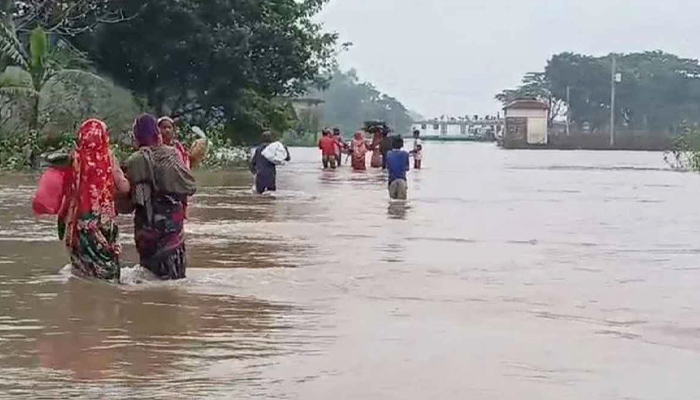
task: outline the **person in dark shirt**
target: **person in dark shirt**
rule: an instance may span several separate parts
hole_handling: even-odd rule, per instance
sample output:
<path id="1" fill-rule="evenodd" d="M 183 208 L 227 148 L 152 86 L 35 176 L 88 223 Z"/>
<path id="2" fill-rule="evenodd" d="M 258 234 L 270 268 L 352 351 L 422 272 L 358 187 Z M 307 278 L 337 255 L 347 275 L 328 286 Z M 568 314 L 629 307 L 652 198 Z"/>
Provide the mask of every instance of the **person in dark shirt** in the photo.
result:
<path id="1" fill-rule="evenodd" d="M 389 130 L 387 129 L 382 132 L 383 137 L 380 146 L 380 151 L 382 155 L 382 169 L 385 170 L 387 169 L 387 154 L 392 150 L 393 140 L 395 139 L 389 136 Z"/>
<path id="2" fill-rule="evenodd" d="M 256 148 L 251 162 L 250 169 L 255 176 L 255 189 L 258 194 L 262 194 L 267 191 L 276 191 L 276 165 L 265 158 L 262 154 L 266 147 L 272 143 L 272 136 L 271 132 L 267 131 L 262 133 L 262 143 Z M 288 148 L 287 150 L 287 162 L 291 160 Z"/>
<path id="3" fill-rule="evenodd" d="M 410 167 L 410 157 L 409 153 L 403 150 L 404 142 L 401 137 L 395 137 L 392 144 L 393 149 L 387 153 L 386 160 L 386 164 L 389 174 L 389 194 L 391 199 L 406 200 L 407 198 L 407 185 L 406 174 Z"/>

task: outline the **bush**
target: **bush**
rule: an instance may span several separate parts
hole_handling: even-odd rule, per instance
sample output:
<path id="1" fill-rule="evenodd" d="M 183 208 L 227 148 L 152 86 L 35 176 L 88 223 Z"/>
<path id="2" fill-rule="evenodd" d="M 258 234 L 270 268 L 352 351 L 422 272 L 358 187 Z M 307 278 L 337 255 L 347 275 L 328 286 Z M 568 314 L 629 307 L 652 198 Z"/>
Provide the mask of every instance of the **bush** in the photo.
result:
<path id="1" fill-rule="evenodd" d="M 700 171 L 700 127 L 695 126 L 685 128 L 682 134 L 676 138 L 673 142 L 671 150 L 664 154 L 664 159 L 672 168 L 696 171 Z"/>
<path id="2" fill-rule="evenodd" d="M 282 142 L 287 146 L 308 147 L 314 147 L 317 145 L 318 141 L 317 133 L 313 132 L 299 133 L 291 131 L 285 133 L 282 138 Z"/>

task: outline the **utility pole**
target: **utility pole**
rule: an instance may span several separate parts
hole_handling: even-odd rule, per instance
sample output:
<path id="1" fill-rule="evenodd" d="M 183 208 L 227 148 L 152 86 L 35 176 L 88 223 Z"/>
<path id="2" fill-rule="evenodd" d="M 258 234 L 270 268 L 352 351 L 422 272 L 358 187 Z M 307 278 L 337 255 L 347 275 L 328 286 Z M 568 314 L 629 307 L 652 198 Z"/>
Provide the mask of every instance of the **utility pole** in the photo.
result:
<path id="1" fill-rule="evenodd" d="M 570 114 L 571 110 L 570 101 L 570 86 L 567 85 L 566 90 L 567 113 L 566 118 L 566 135 L 569 136 L 570 134 Z"/>
<path id="2" fill-rule="evenodd" d="M 616 58 L 615 54 L 612 54 L 612 62 L 611 85 L 611 99 L 610 122 L 610 145 L 612 148 L 615 144 L 615 127 L 616 89 L 616 67 Z"/>

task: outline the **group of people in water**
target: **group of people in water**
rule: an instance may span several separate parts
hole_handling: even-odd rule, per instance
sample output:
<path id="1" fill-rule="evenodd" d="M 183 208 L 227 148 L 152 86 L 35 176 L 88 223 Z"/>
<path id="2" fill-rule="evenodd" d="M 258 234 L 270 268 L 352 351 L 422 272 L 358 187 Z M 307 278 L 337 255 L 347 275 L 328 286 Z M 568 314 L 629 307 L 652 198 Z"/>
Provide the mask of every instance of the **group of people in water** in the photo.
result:
<path id="1" fill-rule="evenodd" d="M 136 118 L 133 128 L 133 139 L 137 149 L 122 165 L 112 153 L 108 128 L 104 122 L 96 119 L 88 119 L 79 128 L 74 148 L 63 165 L 54 167 L 63 171 L 63 179 L 55 192 L 57 208 L 59 238 L 64 241 L 70 256 L 73 271 L 81 276 L 119 282 L 121 269 L 119 231 L 116 219 L 118 214 L 133 214 L 135 242 L 141 265 L 161 279 L 185 279 L 187 265 L 184 232 L 188 198 L 196 193 L 196 183 L 191 171 L 191 165 L 201 160 L 192 153 L 205 153 L 194 146 L 206 146 L 206 139 L 200 129 L 193 129 L 201 137 L 189 152 L 175 137 L 174 121 L 166 117 L 159 120 L 147 113 Z"/>
<path id="2" fill-rule="evenodd" d="M 42 208 L 54 210 L 43 214 L 58 215 L 58 234 L 69 252 L 73 272 L 79 275 L 118 283 L 121 272 L 119 230 L 116 220 L 118 214 L 126 215 L 133 214 L 134 234 L 140 265 L 162 280 L 185 279 L 187 266 L 184 226 L 187 216 L 188 198 L 196 194 L 197 188 L 191 169 L 203 160 L 206 153 L 207 139 L 201 129 L 194 127 L 193 132 L 199 137 L 188 151 L 176 136 L 175 121 L 167 116 L 159 119 L 144 113 L 136 119 L 133 126 L 133 140 L 137 150 L 121 164 L 112 153 L 108 128 L 103 121 L 92 119 L 85 121 L 78 130 L 75 147 L 62 165 L 53 167 L 62 171 L 61 180 L 49 189 L 51 200 L 41 200 L 56 205 Z M 409 158 L 413 156 L 415 168 L 421 168 L 422 156 L 422 145 L 419 132 L 414 132 L 414 148 L 410 153 L 402 150 L 404 144 L 402 137 L 391 137 L 387 128 L 373 131 L 374 136 L 371 142 L 365 139 L 364 131 L 357 132 L 350 143 L 344 143 L 339 129 L 325 130 L 319 143 L 324 168 L 336 168 L 342 164 L 343 154 L 348 154 L 354 170 L 366 170 L 367 153 L 372 152 L 370 163 L 372 167 L 388 169 L 389 175 L 389 191 L 391 199 L 407 199 L 406 173 L 409 169 Z M 255 176 L 255 192 L 276 191 L 276 166 L 291 159 L 288 148 L 278 142 L 273 142 L 271 132 L 263 132 L 262 143 L 254 149 L 251 161 L 251 171 Z M 42 191 L 43 177 L 34 202 L 35 207 Z"/>
<path id="3" fill-rule="evenodd" d="M 387 169 L 388 153 L 393 150 L 397 137 L 391 136 L 388 127 L 379 126 L 370 128 L 367 133 L 362 130 L 355 132 L 352 140 L 347 143 L 343 140 L 341 131 L 338 127 L 331 130 L 327 128 L 323 129 L 321 138 L 318 144 L 322 158 L 323 169 L 336 169 L 343 165 L 343 155 L 347 153 L 347 160 L 349 160 L 353 170 L 358 171 L 367 170 L 367 155 L 371 152 L 370 163 L 371 168 L 378 168 Z M 414 159 L 414 169 L 421 169 L 423 145 L 420 136 L 420 131 L 416 130 L 413 135 L 414 139 L 413 148 L 409 153 Z M 366 139 L 366 133 L 373 135 L 371 140 Z"/>
<path id="4" fill-rule="evenodd" d="M 405 200 L 407 196 L 406 172 L 410 169 L 410 157 L 414 158 L 414 169 L 422 169 L 423 144 L 420 135 L 420 131 L 416 130 L 413 134 L 414 139 L 413 148 L 410 152 L 403 151 L 404 141 L 400 136 L 391 136 L 387 126 L 375 126 L 368 129 L 372 136 L 372 141 L 366 140 L 365 131 L 357 131 L 350 143 L 345 143 L 339 128 L 323 130 L 318 146 L 321 152 L 323 169 L 336 169 L 343 165 L 343 155 L 347 154 L 354 171 L 367 171 L 367 154 L 371 152 L 370 163 L 371 168 L 381 168 L 389 172 L 388 176 L 389 192 L 391 198 Z"/>

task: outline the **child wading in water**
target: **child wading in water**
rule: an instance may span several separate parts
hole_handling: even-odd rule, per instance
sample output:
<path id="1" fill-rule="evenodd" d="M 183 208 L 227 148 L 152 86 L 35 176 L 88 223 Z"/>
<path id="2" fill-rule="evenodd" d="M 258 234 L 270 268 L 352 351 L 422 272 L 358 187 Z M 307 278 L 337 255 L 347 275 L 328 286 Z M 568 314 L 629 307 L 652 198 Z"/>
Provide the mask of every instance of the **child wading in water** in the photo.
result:
<path id="1" fill-rule="evenodd" d="M 410 167 L 410 158 L 409 153 L 403 150 L 404 142 L 402 138 L 397 137 L 393 139 L 392 146 L 393 150 L 389 151 L 386 157 L 386 163 L 389 174 L 389 194 L 391 199 L 406 200 L 407 198 L 407 185 L 406 174 Z"/>
<path id="2" fill-rule="evenodd" d="M 324 129 L 322 133 L 322 137 L 319 141 L 319 148 L 322 153 L 322 162 L 324 170 L 329 168 L 336 169 L 336 163 L 337 159 L 336 150 L 336 140 L 332 136 L 330 130 Z"/>
<path id="3" fill-rule="evenodd" d="M 413 145 L 413 149 L 411 153 L 414 159 L 414 169 L 422 169 L 422 152 L 423 148 L 422 141 L 420 138 L 420 131 L 416 129 L 413 133 L 414 140 Z"/>

